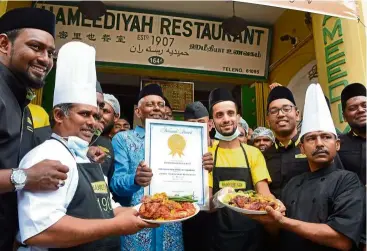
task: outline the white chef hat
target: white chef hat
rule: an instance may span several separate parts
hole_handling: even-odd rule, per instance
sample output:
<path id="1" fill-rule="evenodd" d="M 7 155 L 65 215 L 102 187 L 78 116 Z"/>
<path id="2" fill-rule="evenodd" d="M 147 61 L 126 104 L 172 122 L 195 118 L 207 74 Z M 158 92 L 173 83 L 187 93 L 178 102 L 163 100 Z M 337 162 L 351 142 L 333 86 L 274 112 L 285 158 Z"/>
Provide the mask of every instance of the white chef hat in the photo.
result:
<path id="1" fill-rule="evenodd" d="M 68 42 L 60 48 L 57 61 L 55 86 L 54 95 L 53 106 L 65 103 L 72 103 L 85 104 L 97 107 L 96 92 L 96 75 L 95 58 L 96 52 L 94 48 L 84 43 L 76 41 Z"/>
<path id="2" fill-rule="evenodd" d="M 322 131 L 333 133 L 336 137 L 337 136 L 334 124 L 324 95 L 320 85 L 318 84 L 311 84 L 307 89 L 305 101 L 304 106 L 304 111 L 302 124 L 300 138 L 309 132 Z"/>

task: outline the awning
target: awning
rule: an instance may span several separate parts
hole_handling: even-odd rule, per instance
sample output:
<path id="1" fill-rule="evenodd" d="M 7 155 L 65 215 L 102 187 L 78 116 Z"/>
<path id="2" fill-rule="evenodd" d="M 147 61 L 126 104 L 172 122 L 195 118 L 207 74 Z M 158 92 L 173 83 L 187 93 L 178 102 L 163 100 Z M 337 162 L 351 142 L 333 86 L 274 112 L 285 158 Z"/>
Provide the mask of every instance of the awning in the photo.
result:
<path id="1" fill-rule="evenodd" d="M 239 2 L 243 2 L 270 6 L 296 10 L 326 15 L 345 18 L 352 19 L 358 19 L 358 4 L 356 0 L 233 0 Z"/>

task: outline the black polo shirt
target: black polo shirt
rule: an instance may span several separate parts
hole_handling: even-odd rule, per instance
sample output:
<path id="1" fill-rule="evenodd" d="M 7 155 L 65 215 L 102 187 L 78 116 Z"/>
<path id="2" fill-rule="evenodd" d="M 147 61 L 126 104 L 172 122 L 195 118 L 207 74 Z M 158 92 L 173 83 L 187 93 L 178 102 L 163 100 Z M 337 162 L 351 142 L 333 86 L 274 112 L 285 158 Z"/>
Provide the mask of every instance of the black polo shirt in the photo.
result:
<path id="1" fill-rule="evenodd" d="M 20 160 L 33 146 L 33 123 L 30 111 L 27 106 L 31 95 L 27 95 L 26 84 L 22 83 L 7 67 L 0 63 L 0 112 L 1 116 L 0 123 L 0 169 L 4 169 L 17 168 Z M 12 250 L 13 241 L 18 228 L 17 207 L 17 198 L 15 192 L 0 194 L 0 250 Z"/>
<path id="2" fill-rule="evenodd" d="M 267 167 L 269 171 L 272 181 L 269 186 L 272 193 L 278 198 L 280 197 L 282 189 L 287 183 L 293 177 L 303 173 L 309 171 L 308 162 L 306 156 L 302 154 L 298 146 L 299 140 L 299 135 L 298 134 L 291 139 L 289 145 L 285 147 L 276 139 L 274 144 L 263 153 L 266 161 Z"/>
<path id="3" fill-rule="evenodd" d="M 364 218 L 364 212 L 365 189 L 355 173 L 337 168 L 334 164 L 314 172 L 308 172 L 297 176 L 290 180 L 282 192 L 281 199 L 287 209 L 286 216 L 290 218 L 306 222 L 313 223 L 325 224 L 350 239 L 356 248 L 359 244 L 362 228 L 362 222 Z M 281 247 L 281 251 L 337 251 L 334 248 L 323 246 L 302 237 L 292 232 L 282 230 L 280 235 Z"/>
<path id="4" fill-rule="evenodd" d="M 346 134 L 340 135 L 341 147 L 339 151 L 339 155 L 345 169 L 356 173 L 360 179 L 363 184 L 366 185 L 366 139 L 361 137 L 354 133 L 355 132 L 350 131 L 350 132 Z"/>

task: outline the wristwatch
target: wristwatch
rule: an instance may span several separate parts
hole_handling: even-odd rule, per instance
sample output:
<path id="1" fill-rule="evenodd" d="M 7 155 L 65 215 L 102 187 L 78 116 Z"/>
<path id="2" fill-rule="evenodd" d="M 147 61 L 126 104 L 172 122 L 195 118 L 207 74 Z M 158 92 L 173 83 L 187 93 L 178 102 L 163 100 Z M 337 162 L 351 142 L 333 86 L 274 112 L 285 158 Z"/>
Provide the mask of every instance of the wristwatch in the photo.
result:
<path id="1" fill-rule="evenodd" d="M 15 187 L 15 191 L 18 191 L 23 189 L 26 183 L 27 177 L 27 175 L 25 171 L 21 169 L 12 169 L 11 178 L 10 176 L 11 182 L 14 186 Z"/>

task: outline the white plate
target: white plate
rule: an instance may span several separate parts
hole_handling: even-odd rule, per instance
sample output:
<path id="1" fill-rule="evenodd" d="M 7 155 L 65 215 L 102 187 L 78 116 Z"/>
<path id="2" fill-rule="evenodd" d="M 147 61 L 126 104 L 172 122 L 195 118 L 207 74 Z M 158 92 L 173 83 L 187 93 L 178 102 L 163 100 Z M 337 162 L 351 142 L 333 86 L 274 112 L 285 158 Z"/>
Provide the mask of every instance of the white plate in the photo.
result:
<path id="1" fill-rule="evenodd" d="M 171 220 L 152 220 L 146 219 L 139 217 L 143 220 L 150 223 L 161 224 L 172 223 L 177 222 L 181 222 L 189 219 L 193 217 L 200 212 L 200 207 L 195 203 L 193 203 L 194 206 L 196 210 L 194 214 L 188 217 L 183 218 L 179 219 Z M 141 203 L 135 206 L 134 205 L 134 209 L 136 209 L 139 213 L 140 206 L 143 204 Z"/>
<path id="2" fill-rule="evenodd" d="M 235 211 L 240 213 L 254 215 L 264 215 L 268 213 L 266 211 L 250 210 L 244 209 L 229 205 L 223 202 L 223 200 L 226 194 L 220 194 L 222 195 L 218 196 L 218 200 L 222 205 Z"/>

